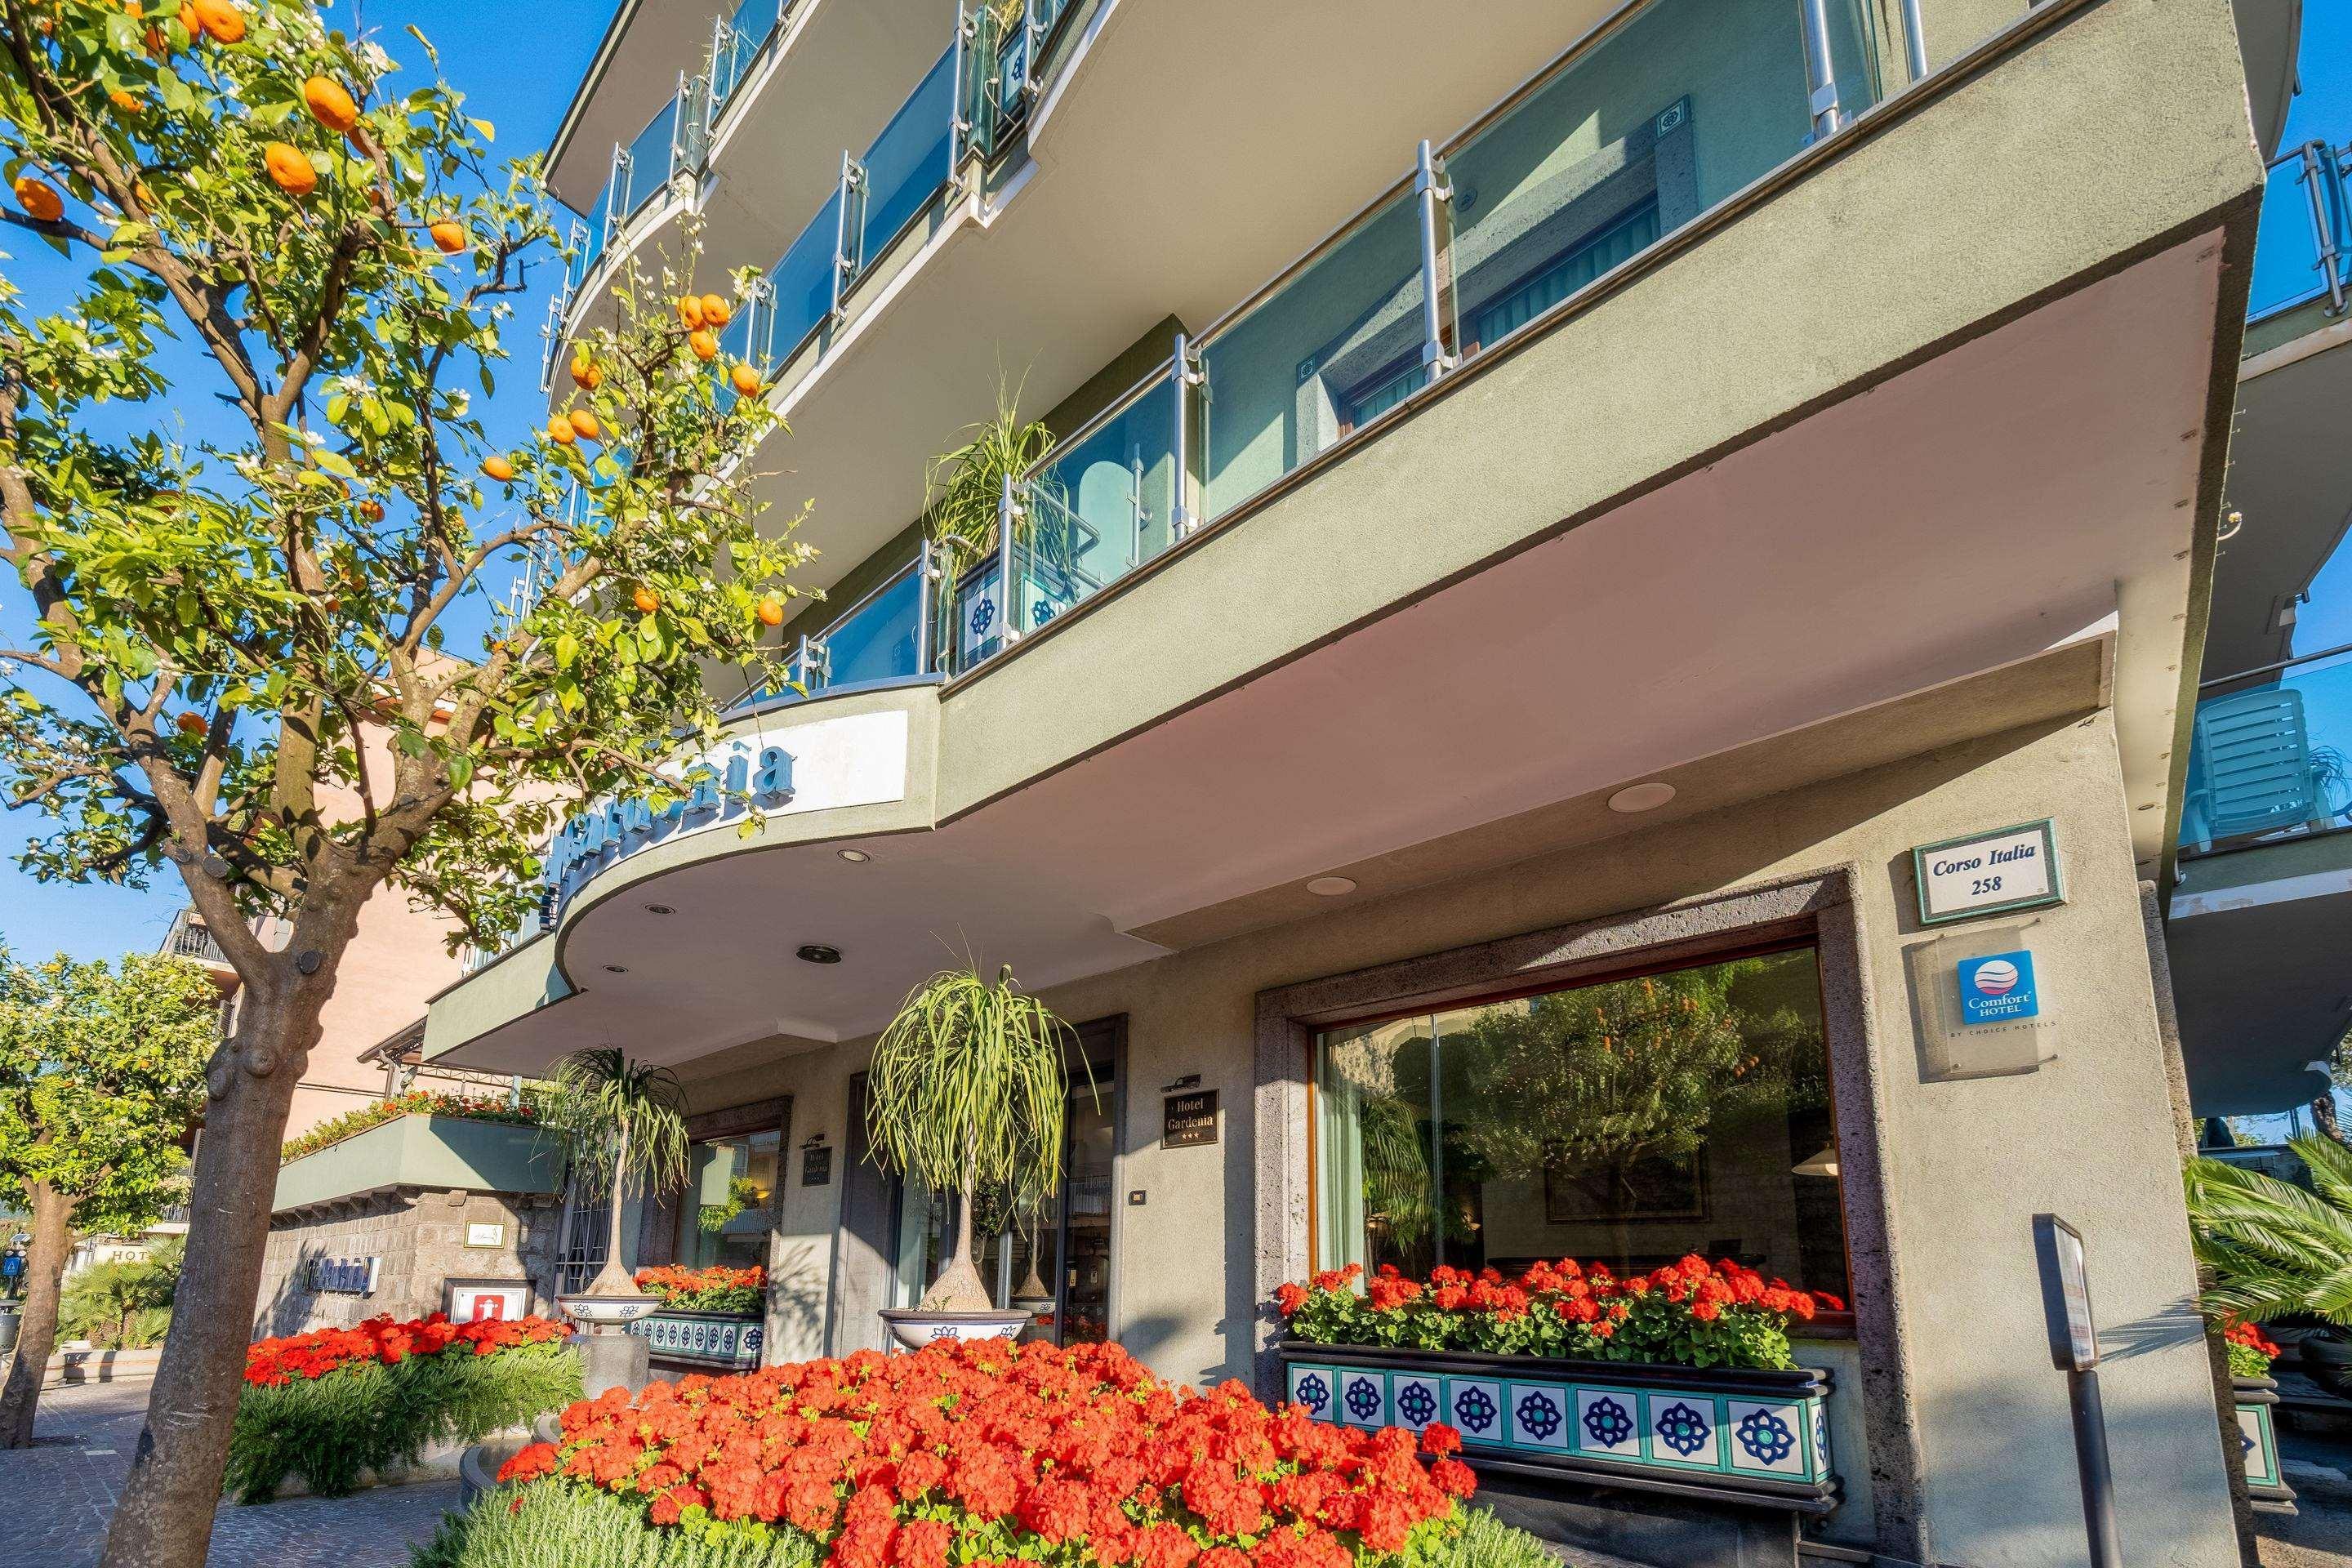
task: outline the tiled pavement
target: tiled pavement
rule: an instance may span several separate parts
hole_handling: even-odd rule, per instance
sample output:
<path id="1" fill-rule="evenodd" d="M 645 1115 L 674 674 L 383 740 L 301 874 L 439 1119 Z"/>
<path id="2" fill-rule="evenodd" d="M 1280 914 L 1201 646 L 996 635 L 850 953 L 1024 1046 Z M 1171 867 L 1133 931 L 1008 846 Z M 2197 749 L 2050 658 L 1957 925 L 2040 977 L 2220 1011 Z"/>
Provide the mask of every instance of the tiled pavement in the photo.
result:
<path id="1" fill-rule="evenodd" d="M 0 1563 L 42 1568 L 88 1568 L 94 1563 L 143 1417 L 148 1389 L 144 1383 L 55 1390 L 43 1395 L 32 1449 L 0 1452 Z M 410 1543 L 429 1537 L 443 1511 L 457 1505 L 458 1486 L 452 1480 L 400 1487 L 379 1487 L 340 1500 L 298 1498 L 253 1508 L 224 1503 L 217 1516 L 207 1568 L 406 1568 Z"/>

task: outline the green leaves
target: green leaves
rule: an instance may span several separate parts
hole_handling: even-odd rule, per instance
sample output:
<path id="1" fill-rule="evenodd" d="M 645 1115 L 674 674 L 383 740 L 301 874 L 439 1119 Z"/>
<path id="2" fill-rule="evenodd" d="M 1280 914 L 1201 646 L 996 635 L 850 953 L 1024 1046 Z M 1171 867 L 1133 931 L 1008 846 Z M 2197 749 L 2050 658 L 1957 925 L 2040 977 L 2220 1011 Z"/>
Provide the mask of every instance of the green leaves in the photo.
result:
<path id="1" fill-rule="evenodd" d="M 2196 1256 L 2213 1272 L 2215 1282 L 2200 1303 L 2214 1315 L 2256 1323 L 2305 1313 L 2340 1326 L 2352 1326 L 2352 1150 L 2327 1138 L 2308 1134 L 2288 1145 L 2312 1176 L 2314 1191 L 2239 1166 L 2204 1157 L 2189 1162 L 2184 1179 Z"/>

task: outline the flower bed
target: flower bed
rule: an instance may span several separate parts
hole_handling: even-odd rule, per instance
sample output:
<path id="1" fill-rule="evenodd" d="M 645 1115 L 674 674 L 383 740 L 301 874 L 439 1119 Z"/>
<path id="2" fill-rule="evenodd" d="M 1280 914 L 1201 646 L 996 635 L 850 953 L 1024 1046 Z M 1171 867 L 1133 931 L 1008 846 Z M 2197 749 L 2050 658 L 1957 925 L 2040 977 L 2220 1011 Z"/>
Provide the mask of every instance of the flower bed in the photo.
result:
<path id="1" fill-rule="evenodd" d="M 2238 1427 L 2250 1497 L 2256 1510 L 2284 1514 L 2295 1513 L 2294 1491 L 2284 1481 L 2273 1421 L 2277 1385 L 2269 1373 L 2282 1349 L 2253 1324 L 2236 1321 L 2224 1326 L 2224 1347 L 2232 1381 L 2235 1422 Z"/>
<path id="2" fill-rule="evenodd" d="M 916 1352 L 789 1364 L 742 1376 L 651 1384 L 633 1400 L 620 1389 L 563 1411 L 561 1444 L 528 1447 L 500 1470 L 499 1480 L 523 1486 L 510 1508 L 547 1509 L 548 1496 L 618 1500 L 643 1531 L 677 1532 L 679 1551 L 726 1546 L 732 1563 L 823 1561 L 831 1568 L 1001 1568 L 1018 1562 L 1057 1568 L 1334 1568 L 1431 1558 L 1458 1528 L 1457 1500 L 1475 1489 L 1449 1430 L 1360 1432 L 1317 1423 L 1297 1409 L 1269 1411 L 1236 1382 L 1202 1394 L 1164 1385 L 1116 1344 L 1069 1347 L 986 1341 L 936 1342 Z"/>
<path id="3" fill-rule="evenodd" d="M 566 1325 L 536 1317 L 455 1324 L 439 1315 L 399 1323 L 383 1315 L 350 1330 L 326 1330 L 251 1344 L 233 1432 L 226 1486 L 247 1502 L 267 1500 L 288 1476 L 299 1476 L 315 1494 L 338 1497 L 357 1489 L 365 1472 L 414 1464 L 431 1443 L 476 1441 L 578 1398 L 582 1385 L 578 1357 L 564 1345 Z"/>
<path id="4" fill-rule="evenodd" d="M 639 1290 L 661 1296 L 665 1310 L 711 1313 L 758 1314 L 764 1307 L 766 1277 L 764 1268 L 716 1267 L 698 1270 L 671 1265 L 638 1269 L 633 1278 Z"/>
<path id="5" fill-rule="evenodd" d="M 1695 1255 L 1645 1275 L 1618 1278 L 1602 1264 L 1539 1263 L 1511 1280 L 1492 1268 L 1476 1273 L 1440 1267 L 1426 1283 L 1409 1280 L 1386 1265 L 1370 1279 L 1362 1295 L 1351 1288 L 1363 1270 L 1355 1264 L 1277 1288 L 1276 1304 L 1293 1337 L 1314 1342 L 1662 1363 L 1696 1367 L 1794 1368 L 1787 1327 L 1844 1306 L 1837 1297 L 1798 1290 L 1727 1259 L 1711 1263 Z"/>
<path id="6" fill-rule="evenodd" d="M 1278 1289 L 1276 1303 L 1290 1331 L 1279 1352 L 1288 1398 L 1320 1420 L 1360 1427 L 1448 1422 L 1475 1455 L 1591 1482 L 1721 1497 L 1816 1515 L 1835 1508 L 1840 1488 L 1832 1468 L 1827 1417 L 1828 1373 L 1796 1367 L 1787 1336 L 1788 1325 L 1843 1303 L 1768 1280 L 1732 1261 L 1711 1264 L 1694 1256 L 1647 1275 L 1619 1279 L 1599 1265 L 1540 1264 L 1515 1279 L 1442 1268 L 1422 1283 L 1383 1268 L 1359 1296 L 1354 1266 Z"/>
<path id="7" fill-rule="evenodd" d="M 519 1125 L 539 1125 L 541 1121 L 540 1110 L 530 1097 L 518 1105 L 510 1105 L 505 1098 L 471 1097 L 434 1090 L 414 1090 L 404 1094 L 380 1100 L 320 1124 L 281 1145 L 280 1164 L 286 1164 L 404 1115 L 425 1114 Z"/>

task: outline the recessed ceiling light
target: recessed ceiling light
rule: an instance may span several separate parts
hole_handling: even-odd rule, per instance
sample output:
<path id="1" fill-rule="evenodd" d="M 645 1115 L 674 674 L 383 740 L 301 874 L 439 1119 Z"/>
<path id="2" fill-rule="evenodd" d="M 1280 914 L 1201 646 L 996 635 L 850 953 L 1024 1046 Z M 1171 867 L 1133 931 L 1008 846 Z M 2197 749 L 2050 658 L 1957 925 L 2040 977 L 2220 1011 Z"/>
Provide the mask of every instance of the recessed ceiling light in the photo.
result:
<path id="1" fill-rule="evenodd" d="M 603 967 L 606 972 L 616 974 L 625 973 L 627 971 L 625 966 L 615 964 L 607 964 Z"/>
<path id="2" fill-rule="evenodd" d="M 838 949 L 827 945 L 812 943 L 800 946 L 796 951 L 796 956 L 803 961 L 816 964 L 835 964 L 841 962 L 842 954 Z"/>
<path id="3" fill-rule="evenodd" d="M 1307 891 L 1320 897 L 1339 897 L 1356 890 L 1358 884 L 1354 879 L 1342 876 L 1332 875 L 1315 878 L 1306 883 Z"/>
<path id="4" fill-rule="evenodd" d="M 677 911 L 675 907 L 661 903 L 649 903 L 644 906 L 646 911 L 657 916 L 666 916 L 674 915 Z"/>
<path id="5" fill-rule="evenodd" d="M 1674 785 L 1659 781 L 1654 781 L 1628 786 L 1612 794 L 1607 801 L 1608 808 L 1620 813 L 1630 814 L 1644 812 L 1662 806 L 1675 797 L 1676 791 Z"/>
<path id="6" fill-rule="evenodd" d="M 870 861 L 872 858 L 868 852 L 854 848 L 842 848 L 837 851 L 838 857 L 844 860 L 855 864 L 862 864 Z"/>

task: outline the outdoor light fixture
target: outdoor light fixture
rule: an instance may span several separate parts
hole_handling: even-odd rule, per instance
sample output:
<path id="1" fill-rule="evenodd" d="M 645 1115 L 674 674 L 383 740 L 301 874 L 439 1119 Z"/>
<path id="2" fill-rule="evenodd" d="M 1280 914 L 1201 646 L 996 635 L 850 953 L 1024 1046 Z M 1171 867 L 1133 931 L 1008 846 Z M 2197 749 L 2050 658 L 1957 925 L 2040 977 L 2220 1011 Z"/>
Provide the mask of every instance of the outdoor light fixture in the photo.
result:
<path id="1" fill-rule="evenodd" d="M 1674 785 L 1659 781 L 1653 781 L 1625 787 L 1612 794 L 1606 802 L 1610 809 L 1622 814 L 1633 814 L 1654 810 L 1670 802 L 1677 794 Z"/>
<path id="2" fill-rule="evenodd" d="M 841 962 L 842 955 L 839 950 L 828 945 L 812 943 L 801 945 L 796 951 L 796 956 L 803 961 L 817 964 L 835 964 Z"/>
<path id="3" fill-rule="evenodd" d="M 1334 875 L 1318 877 L 1307 881 L 1305 887 L 1309 893 L 1321 897 L 1339 897 L 1356 890 L 1358 883 L 1350 878 Z"/>
<path id="4" fill-rule="evenodd" d="M 666 916 L 674 915 L 677 911 L 673 906 L 660 903 L 649 903 L 644 906 L 646 912 L 658 916 Z"/>
<path id="5" fill-rule="evenodd" d="M 840 858 L 852 864 L 863 864 L 871 860 L 871 855 L 865 851 L 854 848 L 841 848 L 836 853 Z"/>

